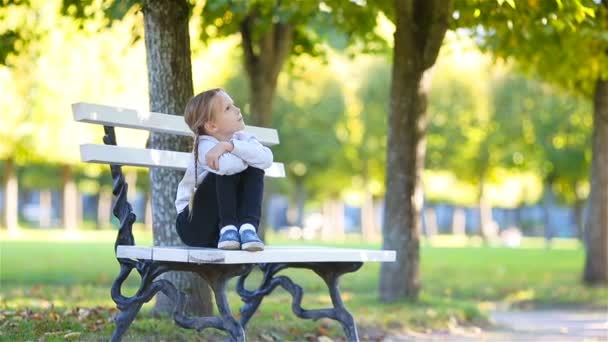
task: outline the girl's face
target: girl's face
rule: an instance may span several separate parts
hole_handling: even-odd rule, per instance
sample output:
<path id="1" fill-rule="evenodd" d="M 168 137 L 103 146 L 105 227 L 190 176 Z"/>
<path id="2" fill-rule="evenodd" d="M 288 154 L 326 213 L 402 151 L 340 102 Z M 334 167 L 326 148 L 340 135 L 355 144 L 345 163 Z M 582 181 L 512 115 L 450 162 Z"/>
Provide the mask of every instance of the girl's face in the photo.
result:
<path id="1" fill-rule="evenodd" d="M 213 100 L 212 109 L 215 115 L 213 120 L 206 123 L 205 126 L 209 133 L 214 136 L 219 136 L 227 140 L 231 138 L 234 133 L 245 128 L 244 120 L 239 108 L 235 106 L 233 101 L 227 93 L 221 91 L 214 96 Z"/>

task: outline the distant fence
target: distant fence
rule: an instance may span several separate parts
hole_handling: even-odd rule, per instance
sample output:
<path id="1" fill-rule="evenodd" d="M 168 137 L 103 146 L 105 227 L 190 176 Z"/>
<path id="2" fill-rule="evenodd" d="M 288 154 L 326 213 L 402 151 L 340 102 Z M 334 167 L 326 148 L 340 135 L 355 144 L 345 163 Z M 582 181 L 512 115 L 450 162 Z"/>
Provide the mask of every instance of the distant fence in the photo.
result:
<path id="1" fill-rule="evenodd" d="M 541 204 L 516 208 L 492 208 L 492 219 L 500 231 L 513 227 L 518 228 L 524 235 L 531 236 L 571 237 L 576 237 L 578 233 L 577 218 L 573 208 L 564 206 L 551 206 L 546 210 Z M 422 233 L 426 235 L 459 233 L 464 234 L 478 234 L 479 226 L 479 207 L 462 207 L 445 204 L 428 204 L 424 207 L 421 219 L 422 225 Z M 60 222 L 60 193 L 53 190 L 51 203 L 45 208 L 41 204 L 41 193 L 37 191 L 23 191 L 19 192 L 19 215 L 21 219 L 36 225 L 42 216 L 47 216 L 52 227 Z M 297 225 L 294 205 L 290 205 L 285 195 L 271 195 L 265 213 L 269 226 L 275 230 L 279 230 Z M 338 220 L 334 220 L 329 224 L 338 225 L 337 231 L 349 233 L 357 233 L 362 231 L 362 208 L 339 202 L 338 210 L 344 214 Z M 97 195 L 81 194 L 78 209 L 82 211 L 80 218 L 95 220 L 99 217 L 98 213 L 101 207 L 105 211 L 110 209 L 110 205 L 101 206 Z M 146 213 L 148 202 L 144 194 L 136 193 L 131 199 L 138 222 L 143 222 L 150 213 Z M 380 234 L 383 214 L 383 201 L 376 201 L 373 206 L 372 221 L 376 235 Z M 307 222 L 315 222 L 315 216 L 327 215 L 320 210 L 316 212 L 305 212 L 302 221 L 303 225 Z M 0 189 L 0 212 L 4 206 L 2 189 Z M 103 216 L 111 219 L 109 213 Z M 585 207 L 581 214 L 584 218 Z"/>

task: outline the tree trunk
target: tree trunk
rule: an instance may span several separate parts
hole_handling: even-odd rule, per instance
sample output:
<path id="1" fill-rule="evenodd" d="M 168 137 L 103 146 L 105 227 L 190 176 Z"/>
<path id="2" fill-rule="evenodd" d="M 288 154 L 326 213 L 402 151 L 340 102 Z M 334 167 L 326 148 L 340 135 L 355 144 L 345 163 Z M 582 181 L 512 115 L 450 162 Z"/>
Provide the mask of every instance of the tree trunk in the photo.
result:
<path id="1" fill-rule="evenodd" d="M 582 243 L 584 240 L 584 219 L 583 212 L 585 203 L 585 199 L 580 197 L 578 189 L 579 187 L 579 182 L 574 180 L 571 184 L 572 193 L 574 196 L 574 201 L 571 209 L 572 209 L 574 220 L 575 226 L 575 230 L 574 234 L 576 238 L 578 238 Z"/>
<path id="2" fill-rule="evenodd" d="M 479 233 L 483 240 L 486 245 L 496 235 L 495 226 L 492 216 L 492 209 L 491 205 L 488 200 L 485 191 L 485 181 L 483 176 L 479 181 L 478 197 L 479 213 Z"/>
<path id="3" fill-rule="evenodd" d="M 334 238 L 335 241 L 344 241 L 345 237 L 345 231 L 344 208 L 344 204 L 342 200 L 338 199 L 332 201 L 332 215 Z"/>
<path id="4" fill-rule="evenodd" d="M 363 204 L 361 210 L 361 230 L 363 241 L 369 242 L 376 241 L 378 237 L 376 233 L 377 231 L 375 217 L 375 212 L 374 201 L 372 193 L 366 190 L 363 194 L 364 196 Z"/>
<path id="5" fill-rule="evenodd" d="M 323 224 L 321 234 L 321 239 L 324 241 L 337 241 L 344 240 L 345 235 L 344 224 L 344 204 L 340 200 L 331 199 L 324 201 L 322 210 L 323 218 Z"/>
<path id="6" fill-rule="evenodd" d="M 73 232 L 77 230 L 77 225 L 78 217 L 77 212 L 78 208 L 77 204 L 78 194 L 72 171 L 72 167 L 68 165 L 64 165 L 62 168 L 62 205 L 63 219 L 62 221 L 64 229 L 69 232 Z"/>
<path id="7" fill-rule="evenodd" d="M 75 186 L 75 219 L 75 225 L 77 229 L 81 229 L 83 228 L 84 216 L 84 211 L 83 198 L 82 194 L 78 189 L 76 185 Z"/>
<path id="8" fill-rule="evenodd" d="M 543 222 L 545 245 L 549 247 L 554 234 L 552 225 L 551 220 L 551 210 L 555 204 L 555 196 L 553 190 L 553 182 L 547 180 L 544 185 L 543 204 Z"/>
<path id="9" fill-rule="evenodd" d="M 143 4 L 145 41 L 148 71 L 150 111 L 179 115 L 183 115 L 186 103 L 193 95 L 190 42 L 188 29 L 189 17 L 189 3 L 185 0 L 168 1 L 160 0 L 146 0 Z M 152 203 L 154 244 L 159 246 L 176 245 L 183 245 L 175 230 L 176 210 L 174 203 L 177 186 L 184 173 L 165 169 L 151 168 L 150 177 Z M 191 273 L 183 272 L 171 272 L 162 277 L 171 281 L 179 289 L 188 294 L 187 312 L 194 315 L 210 315 L 213 311 L 212 301 L 209 287 L 201 278 Z M 191 139 L 167 134 L 151 133 L 149 141 L 149 148 L 164 150 L 189 151 Z M 174 306 L 164 294 L 158 293 L 154 313 L 158 314 L 171 313 Z"/>
<path id="10" fill-rule="evenodd" d="M 130 191 L 128 191 L 127 198 L 130 203 L 131 203 L 136 199 L 137 191 L 137 186 L 136 188 L 137 180 L 137 171 L 134 169 L 129 169 L 128 171 L 124 172 L 125 181 L 129 184 Z"/>
<path id="11" fill-rule="evenodd" d="M 425 139 L 427 124 L 427 101 L 430 78 L 430 69 L 434 64 L 446 31 L 451 10 L 451 1 L 428 1 L 424 0 L 408 1 L 395 0 L 395 27 L 390 108 L 388 122 L 385 208 L 383 230 L 383 249 L 396 250 L 397 256 L 396 263 L 382 263 L 379 290 L 382 301 L 393 302 L 401 298 L 417 299 L 420 286 L 419 273 L 420 216 L 423 200 L 421 180 L 426 147 Z"/>
<path id="12" fill-rule="evenodd" d="M 146 231 L 147 230 L 153 230 L 152 224 L 153 220 L 152 211 L 152 206 L 150 193 L 148 192 L 146 195 L 145 215 L 144 222 Z"/>
<path id="13" fill-rule="evenodd" d="M 97 229 L 103 229 L 111 227 L 112 194 L 111 190 L 101 186 L 98 197 L 97 218 Z"/>
<path id="14" fill-rule="evenodd" d="M 269 29 L 258 37 L 252 34 L 253 28 L 256 23 L 256 17 L 260 14 L 255 10 L 250 14 L 240 24 L 245 69 L 247 73 L 249 84 L 251 125 L 263 127 L 272 127 L 272 113 L 273 99 L 276 89 L 278 78 L 283 65 L 291 50 L 294 29 L 292 25 L 279 22 L 271 25 Z M 262 204 L 263 212 L 258 230 L 260 237 L 264 239 L 268 221 L 265 215 L 269 193 L 267 185 L 264 189 Z"/>
<path id="15" fill-rule="evenodd" d="M 52 193 L 50 189 L 44 189 L 39 192 L 39 209 L 40 207 L 39 216 L 39 224 L 40 228 L 48 228 L 51 226 L 52 206 Z"/>
<path id="16" fill-rule="evenodd" d="M 431 207 L 427 207 L 424 211 L 425 225 L 425 231 L 427 238 L 433 237 L 434 236 L 438 234 L 438 230 L 437 216 L 435 208 Z"/>
<path id="17" fill-rule="evenodd" d="M 573 210 L 576 229 L 575 235 L 580 241 L 584 241 L 584 221 L 583 212 L 585 201 L 576 197 L 572 210 Z"/>
<path id="18" fill-rule="evenodd" d="M 18 224 L 18 204 L 19 200 L 18 191 L 18 183 L 14 159 L 10 158 L 5 161 L 4 180 L 4 210 L 5 208 L 4 223 L 9 234 L 16 235 L 19 229 Z"/>
<path id="19" fill-rule="evenodd" d="M 295 225 L 304 228 L 304 212 L 305 204 L 307 196 L 305 186 L 304 188 L 303 178 L 297 177 L 295 181 L 296 197 L 297 215 L 296 213 Z"/>
<path id="20" fill-rule="evenodd" d="M 268 127 L 272 124 L 272 111 L 273 99 L 279 74 L 291 50 L 294 30 L 292 25 L 278 22 L 274 24 L 262 35 L 254 37 L 252 32 L 258 13 L 255 11 L 245 18 L 241 24 L 241 33 L 244 56 L 244 63 L 248 78 L 250 90 L 250 99 L 252 124 L 257 126 Z"/>
<path id="21" fill-rule="evenodd" d="M 608 283 L 608 80 L 598 79 L 596 86 L 594 100 L 594 119 L 592 147 L 592 159 L 590 175 L 591 191 L 589 197 L 589 208 L 585 231 L 586 243 L 586 256 L 583 279 L 585 283 L 591 285 Z"/>
<path id="22" fill-rule="evenodd" d="M 322 205 L 322 213 L 323 223 L 321 227 L 320 237 L 322 241 L 330 241 L 332 238 L 332 231 L 331 200 L 325 200 Z"/>
<path id="23" fill-rule="evenodd" d="M 459 207 L 455 208 L 454 208 L 453 212 L 452 225 L 452 234 L 455 235 L 462 236 L 466 235 L 466 214 L 464 209 Z"/>

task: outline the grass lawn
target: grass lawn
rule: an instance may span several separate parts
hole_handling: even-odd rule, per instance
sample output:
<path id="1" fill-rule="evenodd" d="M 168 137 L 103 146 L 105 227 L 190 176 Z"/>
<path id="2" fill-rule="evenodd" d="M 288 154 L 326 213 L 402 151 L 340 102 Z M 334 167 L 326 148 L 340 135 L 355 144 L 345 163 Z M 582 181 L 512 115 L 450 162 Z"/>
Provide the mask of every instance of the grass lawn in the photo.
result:
<path id="1" fill-rule="evenodd" d="M 380 264 L 368 263 L 358 272 L 344 276 L 341 281 L 341 288 L 346 305 L 355 317 L 363 334 L 372 329 L 389 330 L 410 329 L 414 330 L 445 329 L 456 324 L 481 325 L 485 323 L 486 311 L 498 305 L 514 305 L 519 307 L 562 306 L 608 307 L 607 288 L 585 288 L 579 282 L 584 255 L 583 251 L 576 241 L 558 241 L 552 249 L 544 248 L 543 243 L 533 239 L 526 240 L 523 248 L 484 247 L 469 243 L 463 247 L 440 239 L 433 242 L 424 242 L 421 251 L 421 275 L 422 289 L 419 302 L 383 304 L 378 301 L 377 288 Z M 43 336 L 47 341 L 68 339 L 107 340 L 113 329 L 110 319 L 116 311 L 109 295 L 109 288 L 118 269 L 113 253 L 114 231 L 81 232 L 80 236 L 67 238 L 59 231 L 27 231 L 17 239 L 0 235 L 0 341 L 37 340 Z M 332 321 L 314 322 L 296 319 L 290 310 L 290 295 L 278 288 L 274 293 L 266 298 L 248 327 L 248 338 L 252 340 L 304 340 L 308 337 L 323 335 L 336 339 L 343 334 L 339 325 Z M 156 319 L 149 314 L 152 304 L 148 303 L 129 330 L 125 340 L 210 340 L 223 334 L 211 331 L 200 333 L 176 327 L 171 319 Z M 330 301 L 325 285 L 311 272 L 302 269 L 283 272 L 304 287 L 305 294 L 303 304 L 305 308 L 327 307 Z M 354 237 L 334 245 L 379 248 L 378 244 L 362 244 Z M 126 294 L 133 294 L 139 281 L 133 275 L 127 283 Z M 135 232 L 138 244 L 150 244 L 149 233 Z M 275 244 L 302 244 L 275 236 L 268 239 Z M 230 300 L 234 312 L 238 312 L 240 299 L 231 291 Z"/>

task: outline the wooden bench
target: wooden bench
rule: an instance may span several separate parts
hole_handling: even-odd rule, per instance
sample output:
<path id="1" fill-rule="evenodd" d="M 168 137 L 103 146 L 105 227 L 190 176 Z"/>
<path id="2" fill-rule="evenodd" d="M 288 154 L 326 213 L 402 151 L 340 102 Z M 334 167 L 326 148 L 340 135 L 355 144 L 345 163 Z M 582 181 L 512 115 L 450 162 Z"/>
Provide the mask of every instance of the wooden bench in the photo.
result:
<path id="1" fill-rule="evenodd" d="M 277 286 L 281 286 L 293 296 L 292 310 L 297 317 L 308 319 L 330 318 L 340 322 L 349 341 L 359 341 L 355 321 L 343 304 L 338 286 L 340 275 L 358 270 L 364 262 L 395 262 L 395 251 L 370 250 L 306 246 L 298 247 L 267 246 L 263 252 L 229 251 L 210 248 L 142 246 L 135 246 L 131 228 L 136 216 L 126 198 L 128 187 L 121 170 L 121 165 L 131 165 L 151 168 L 155 167 L 185 170 L 192 153 L 117 146 L 114 127 L 124 127 L 187 136 L 192 135 L 181 116 L 141 111 L 88 103 L 74 103 L 72 108 L 75 121 L 104 125 L 104 144 L 84 144 L 80 145 L 81 159 L 86 162 L 110 164 L 113 181 L 113 193 L 116 199 L 113 211 L 120 223 L 115 246 L 116 257 L 120 265 L 120 271 L 111 288 L 111 296 L 120 311 L 114 319 L 116 327 L 110 341 L 120 341 L 144 303 L 150 301 L 159 290 L 175 303 L 173 317 L 176 323 L 185 328 L 201 330 L 211 327 L 225 331 L 233 341 L 245 341 L 244 329 L 264 297 L 272 292 Z M 186 295 L 165 279 L 156 279 L 166 271 L 187 271 L 196 273 L 205 279 L 213 291 L 220 316 L 202 317 L 187 317 L 183 312 Z M 301 307 L 303 290 L 288 277 L 274 275 L 287 268 L 304 268 L 312 270 L 326 282 L 333 305 L 333 308 L 306 310 Z M 244 303 L 238 320 L 232 315 L 226 296 L 225 290 L 228 280 L 238 276 L 237 291 Z M 260 142 L 267 146 L 279 144 L 277 130 L 248 126 L 246 130 L 256 136 Z M 141 275 L 141 284 L 137 293 L 128 298 L 121 293 L 122 284 L 134 268 Z M 251 290 L 245 289 L 245 282 L 254 266 L 263 271 L 263 278 L 258 288 Z M 285 177 L 283 164 L 275 163 L 265 172 L 268 177 Z"/>

